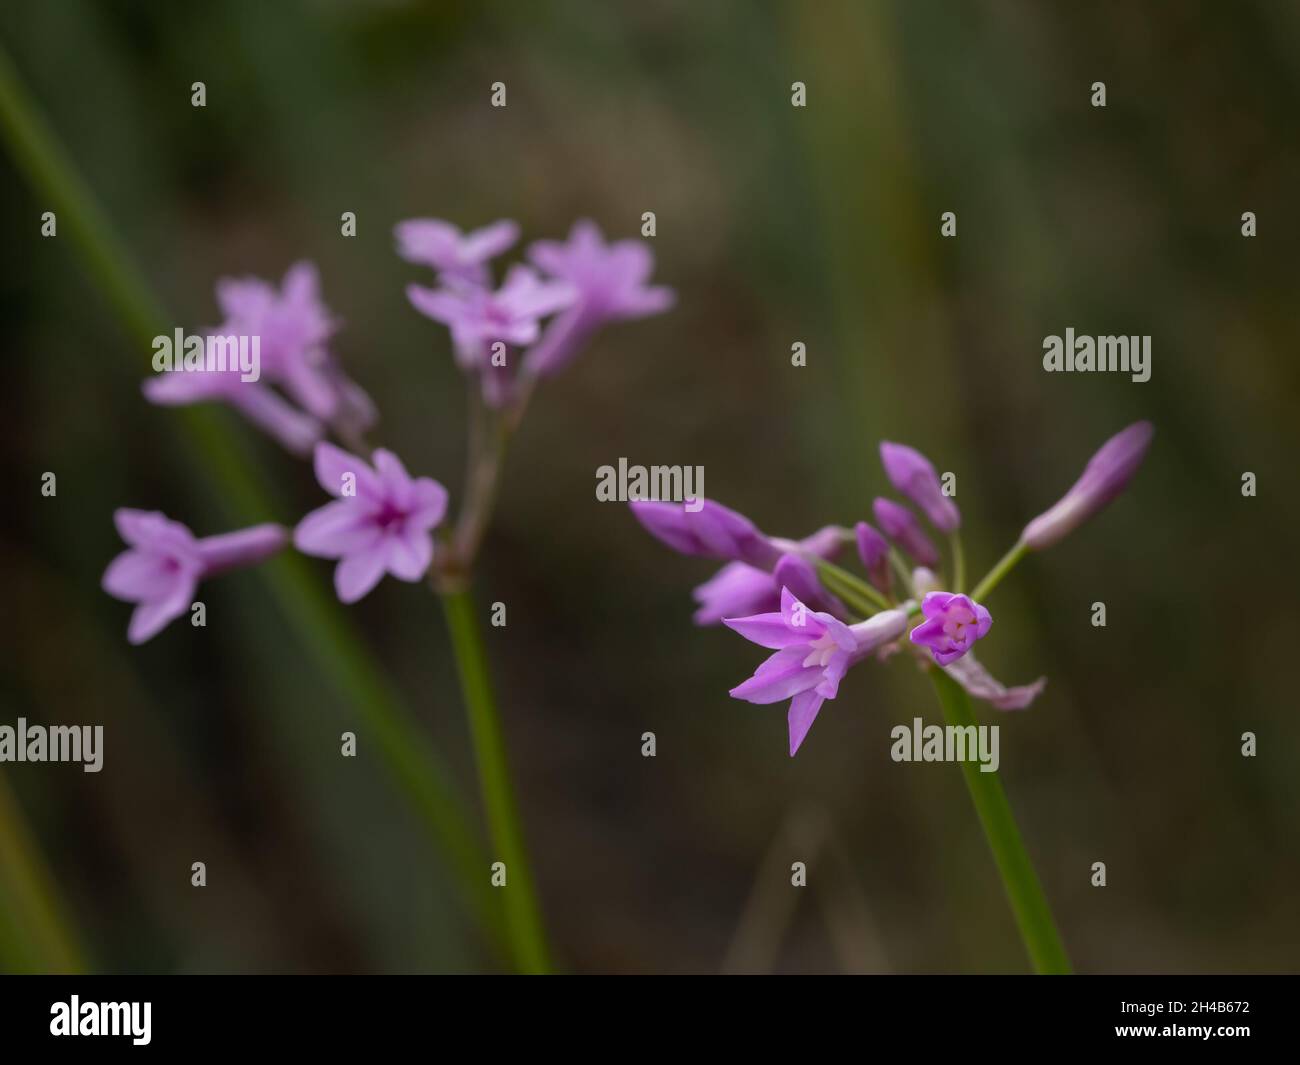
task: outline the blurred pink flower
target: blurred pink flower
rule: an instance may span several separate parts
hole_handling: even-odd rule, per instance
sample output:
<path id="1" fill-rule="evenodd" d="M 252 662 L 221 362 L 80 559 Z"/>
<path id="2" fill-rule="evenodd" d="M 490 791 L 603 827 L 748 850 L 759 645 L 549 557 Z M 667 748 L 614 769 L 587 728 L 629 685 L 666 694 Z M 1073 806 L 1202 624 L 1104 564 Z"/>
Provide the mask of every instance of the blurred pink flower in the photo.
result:
<path id="1" fill-rule="evenodd" d="M 137 604 L 127 631 L 131 644 L 142 644 L 191 607 L 199 581 L 227 570 L 255 564 L 279 551 L 288 541 L 287 530 L 276 524 L 265 524 L 225 534 L 196 539 L 188 527 L 159 513 L 120 507 L 114 514 L 115 526 L 130 549 L 118 555 L 109 565 L 101 581 L 105 591 L 116 598 Z"/>
<path id="2" fill-rule="evenodd" d="M 321 487 L 337 498 L 305 516 L 294 530 L 294 545 L 305 554 L 340 560 L 335 570 L 335 587 L 341 602 L 352 603 L 366 595 L 386 573 L 406 582 L 420 581 L 431 565 L 434 549 L 432 531 L 445 517 L 448 499 L 444 486 L 429 478 L 411 478 L 396 455 L 381 448 L 374 452 L 373 465 L 324 441 L 315 448 L 314 471 Z"/>

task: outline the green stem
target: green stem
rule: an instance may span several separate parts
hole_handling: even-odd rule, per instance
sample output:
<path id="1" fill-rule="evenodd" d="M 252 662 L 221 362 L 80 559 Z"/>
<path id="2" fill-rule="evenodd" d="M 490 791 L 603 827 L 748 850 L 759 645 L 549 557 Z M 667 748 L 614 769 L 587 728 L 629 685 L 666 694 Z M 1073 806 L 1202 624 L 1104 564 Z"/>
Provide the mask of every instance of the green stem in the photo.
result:
<path id="1" fill-rule="evenodd" d="M 449 858 L 466 896 L 493 936 L 500 934 L 481 874 L 483 859 L 481 844 L 468 829 L 467 811 L 450 781 L 450 775 L 339 610 L 320 590 L 320 583 L 298 556 L 285 554 L 258 569 L 315 664 L 365 722 L 392 774 L 430 829 L 435 842 Z M 171 321 L 28 95 L 5 51 L 0 47 L 0 129 L 10 153 L 45 208 L 56 212 L 61 231 L 69 233 L 138 351 L 148 353 L 153 337 L 172 333 Z M 175 419 L 190 436 L 189 449 L 203 457 L 194 467 L 232 520 L 244 525 L 265 520 L 274 513 L 274 496 L 233 447 L 228 425 L 207 408 L 184 408 Z"/>
<path id="2" fill-rule="evenodd" d="M 977 602 L 982 602 L 1014 567 L 1027 552 L 1028 548 L 1022 543 L 1018 542 L 1009 550 L 979 583 L 971 594 L 971 598 Z"/>
<path id="3" fill-rule="evenodd" d="M 496 859 L 505 863 L 507 880 L 503 888 L 505 927 L 516 968 L 526 973 L 546 973 L 552 969 L 512 785 L 501 724 L 495 703 L 471 591 L 463 588 L 442 588 L 440 596 L 444 608 L 464 697 L 486 813 Z"/>
<path id="4" fill-rule="evenodd" d="M 905 591 L 905 595 L 909 597 L 915 593 L 912 582 L 912 574 L 897 549 L 890 547 L 889 552 L 889 560 Z"/>
<path id="5" fill-rule="evenodd" d="M 821 560 L 817 560 L 818 575 L 826 589 L 863 617 L 867 618 L 889 607 L 888 603 L 871 589 L 845 571 Z"/>
<path id="6" fill-rule="evenodd" d="M 1067 974 L 1072 970 L 1036 872 L 1025 848 L 1008 801 L 996 773 L 984 773 L 977 761 L 962 761 L 963 773 L 1022 938 L 1036 972 L 1043 974 Z M 948 724 L 963 728 L 976 725 L 969 695 L 941 669 L 931 669 L 931 675 Z"/>
<path id="7" fill-rule="evenodd" d="M 5 972 L 80 974 L 86 969 L 69 923 L 65 918 L 54 881 L 25 825 L 21 810 L 4 780 L 0 776 L 0 962 Z"/>
<path id="8" fill-rule="evenodd" d="M 953 563 L 953 590 L 959 593 L 964 592 L 965 578 L 965 561 L 963 547 L 959 532 L 955 530 L 950 534 L 950 544 Z"/>
<path id="9" fill-rule="evenodd" d="M 852 588 L 845 586 L 839 586 L 834 579 L 822 574 L 822 582 L 827 591 L 834 595 L 861 619 L 866 619 L 880 612 L 880 608 L 867 600 L 856 595 Z"/>

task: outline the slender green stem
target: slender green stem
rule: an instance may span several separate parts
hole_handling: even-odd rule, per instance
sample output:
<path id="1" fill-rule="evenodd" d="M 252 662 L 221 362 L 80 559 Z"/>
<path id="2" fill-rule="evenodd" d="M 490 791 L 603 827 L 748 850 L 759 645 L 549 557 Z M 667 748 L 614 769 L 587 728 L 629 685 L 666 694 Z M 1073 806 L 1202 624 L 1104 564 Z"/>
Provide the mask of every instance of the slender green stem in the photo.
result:
<path id="1" fill-rule="evenodd" d="M 481 844 L 469 829 L 467 813 L 447 770 L 339 610 L 320 590 L 320 583 L 299 557 L 285 554 L 258 569 L 316 665 L 369 728 L 390 771 L 451 862 L 467 898 L 494 937 L 500 933 L 481 873 L 484 859 Z M 24 171 L 42 207 L 56 212 L 60 231 L 71 235 L 90 271 L 139 352 L 148 354 L 153 336 L 170 334 L 174 326 L 99 206 L 30 99 L 5 51 L 0 47 L 0 131 L 15 162 Z M 189 436 L 189 448 L 204 458 L 195 467 L 231 520 L 244 524 L 266 520 L 275 512 L 274 495 L 238 452 L 226 422 L 207 409 L 184 408 L 175 419 Z"/>
<path id="2" fill-rule="evenodd" d="M 955 530 L 950 534 L 950 544 L 953 563 L 953 590 L 959 593 L 964 592 L 965 580 L 965 560 L 963 547 L 959 531 Z"/>
<path id="3" fill-rule="evenodd" d="M 1051 911 L 1032 863 L 1025 848 L 1012 811 L 996 773 L 984 773 L 975 761 L 963 761 L 962 767 L 966 782 L 1003 884 L 1022 938 L 1036 972 L 1043 974 L 1065 974 L 1071 971 L 1069 960 L 1059 936 Z M 948 724 L 959 727 L 975 726 L 976 722 L 968 694 L 941 669 L 931 669 L 931 675 Z"/>
<path id="4" fill-rule="evenodd" d="M 1008 551 L 979 583 L 971 594 L 971 598 L 978 602 L 982 602 L 1014 567 L 1027 552 L 1028 548 L 1022 543 L 1018 542 Z"/>
<path id="5" fill-rule="evenodd" d="M 4 779 L 0 776 L 0 964 L 5 972 L 77 974 L 86 970 L 71 926 L 65 916 L 57 888 L 36 844 L 27 829 L 20 809 Z"/>
<path id="6" fill-rule="evenodd" d="M 506 863 L 506 883 L 502 891 L 506 932 L 516 966 L 525 973 L 550 972 L 549 954 L 513 789 L 501 724 L 493 695 L 472 594 L 467 588 L 443 589 L 441 595 L 466 705 L 469 724 L 495 859 Z M 486 879 L 490 871 L 485 866 L 481 873 Z"/>
<path id="7" fill-rule="evenodd" d="M 837 579 L 828 574 L 821 574 L 822 583 L 828 592 L 835 596 L 856 614 L 863 619 L 868 618 L 880 612 L 880 608 L 876 605 L 857 594 L 851 586 L 839 584 Z"/>
<path id="8" fill-rule="evenodd" d="M 892 546 L 889 550 L 889 560 L 904 589 L 907 596 L 911 596 L 914 592 L 911 573 L 899 552 Z"/>
<path id="9" fill-rule="evenodd" d="M 821 578 L 832 592 L 868 616 L 884 609 L 889 609 L 890 604 L 877 590 L 851 573 L 823 559 L 813 557 L 809 559 L 815 564 Z"/>

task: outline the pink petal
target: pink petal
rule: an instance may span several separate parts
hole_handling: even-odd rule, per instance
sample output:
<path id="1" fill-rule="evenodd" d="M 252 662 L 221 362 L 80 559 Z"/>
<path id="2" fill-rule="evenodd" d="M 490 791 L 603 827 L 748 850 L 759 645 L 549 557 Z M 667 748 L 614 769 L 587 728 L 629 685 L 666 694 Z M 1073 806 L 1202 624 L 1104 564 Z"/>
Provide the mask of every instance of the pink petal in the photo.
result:
<path id="1" fill-rule="evenodd" d="M 137 602 L 162 599 L 172 592 L 181 575 L 172 562 L 164 555 L 136 550 L 129 550 L 118 555 L 110 564 L 102 577 L 102 587 L 109 594 L 124 601 Z"/>
<path id="2" fill-rule="evenodd" d="M 395 577 L 404 581 L 413 582 L 420 580 L 427 571 L 432 561 L 433 553 L 433 538 L 426 532 L 404 532 L 389 535 L 384 542 L 387 552 L 386 569 Z"/>
<path id="3" fill-rule="evenodd" d="M 383 536 L 382 530 L 365 507 L 352 500 L 339 500 L 327 504 L 307 514 L 299 523 L 294 532 L 293 540 L 296 548 L 303 553 L 319 557 L 338 558 L 357 552 L 366 551 L 378 546 Z"/>
<path id="4" fill-rule="evenodd" d="M 481 262 L 500 254 L 512 246 L 519 239 L 520 227 L 513 221 L 503 219 L 467 234 L 462 243 L 462 250 L 465 258 L 473 262 Z"/>
<path id="5" fill-rule="evenodd" d="M 407 511 L 413 504 L 413 488 L 411 479 L 400 459 L 393 452 L 380 448 L 373 453 L 372 460 L 386 500 L 398 510 Z"/>
<path id="6" fill-rule="evenodd" d="M 731 562 L 724 566 L 711 578 L 695 588 L 691 595 L 700 606 L 693 615 L 694 624 L 702 626 L 716 624 L 726 616 L 740 617 L 766 612 L 776 605 L 777 594 L 770 574 L 741 562 Z"/>
<path id="7" fill-rule="evenodd" d="M 434 320 L 446 324 L 454 324 L 465 313 L 464 302 L 460 297 L 445 291 L 432 289 L 412 284 L 407 286 L 406 293 L 408 300 L 417 311 Z"/>
<path id="8" fill-rule="evenodd" d="M 155 635 L 174 619 L 184 614 L 191 606 L 196 588 L 196 583 L 191 577 L 178 581 L 175 589 L 164 598 L 142 603 L 134 609 L 128 630 L 128 641 L 135 646 L 144 643 Z"/>
<path id="9" fill-rule="evenodd" d="M 448 501 L 448 492 L 440 483 L 430 478 L 418 478 L 413 482 L 412 509 L 407 525 L 422 529 L 432 529 L 441 523 L 446 513 Z"/>
<path id="10" fill-rule="evenodd" d="M 759 704 L 778 702 L 815 687 L 822 677 L 822 670 L 816 667 L 803 667 L 802 663 L 807 655 L 806 644 L 778 651 L 761 664 L 753 676 L 729 692 L 732 697 Z"/>
<path id="11" fill-rule="evenodd" d="M 781 611 L 787 625 L 796 630 L 805 634 L 806 642 L 812 642 L 822 635 L 825 629 L 815 612 L 799 601 L 787 587 L 781 587 Z M 802 624 L 796 624 L 795 608 L 802 608 Z"/>
<path id="12" fill-rule="evenodd" d="M 813 691 L 807 691 L 796 695 L 792 700 L 787 714 L 789 733 L 790 757 L 795 755 L 811 727 L 824 701 L 822 696 Z"/>
<path id="13" fill-rule="evenodd" d="M 774 612 L 743 618 L 722 618 L 723 624 L 737 632 L 748 640 L 766 648 L 780 649 L 795 645 L 804 645 L 810 642 L 806 631 L 789 627 L 782 613 Z"/>
<path id="14" fill-rule="evenodd" d="M 368 464 L 363 460 L 323 440 L 316 445 L 314 456 L 314 470 L 318 482 L 325 491 L 338 498 L 353 498 L 342 496 L 346 475 L 351 474 L 355 477 L 356 499 L 380 500 L 383 496 L 379 480 Z"/>
<path id="15" fill-rule="evenodd" d="M 374 547 L 346 556 L 340 561 L 335 570 L 335 587 L 340 600 L 345 603 L 356 602 L 372 590 L 384 575 L 388 552 L 382 543 Z"/>
<path id="16" fill-rule="evenodd" d="M 976 659 L 973 653 L 968 653 L 958 661 L 946 666 L 945 671 L 959 683 L 972 696 L 987 702 L 998 709 L 1006 711 L 1026 709 L 1036 698 L 1046 686 L 1046 677 L 1040 677 L 1031 684 L 1007 688 L 995 679 Z"/>

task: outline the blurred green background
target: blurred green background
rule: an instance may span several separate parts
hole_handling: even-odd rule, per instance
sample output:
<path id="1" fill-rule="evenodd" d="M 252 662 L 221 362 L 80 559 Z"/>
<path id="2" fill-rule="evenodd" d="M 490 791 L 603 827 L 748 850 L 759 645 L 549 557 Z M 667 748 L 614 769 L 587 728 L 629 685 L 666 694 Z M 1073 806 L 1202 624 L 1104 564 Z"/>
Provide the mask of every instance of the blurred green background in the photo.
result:
<path id="1" fill-rule="evenodd" d="M 1149 460 L 1127 495 L 1086 530 L 1023 565 L 991 601 L 998 624 L 980 657 L 1007 684 L 1048 675 L 1046 696 L 1002 725 L 1001 775 L 1079 971 L 1294 971 L 1300 937 L 1294 578 L 1297 365 L 1295 357 L 1300 7 L 1294 4 L 852 3 L 90 3 L 6 3 L 0 41 L 179 327 L 212 322 L 214 279 L 244 272 L 276 279 L 298 257 L 319 263 L 326 300 L 346 324 L 334 348 L 382 408 L 377 439 L 460 493 L 465 395 L 445 335 L 406 305 L 403 286 L 425 276 L 392 253 L 393 222 L 432 215 L 467 226 L 516 217 L 528 240 L 562 236 L 578 216 L 627 237 L 655 210 L 657 278 L 679 290 L 672 314 L 606 330 L 573 370 L 542 388 L 516 442 L 478 580 L 479 603 L 507 602 L 509 626 L 486 631 L 547 924 L 563 967 L 576 972 L 819 971 L 1024 971 L 1026 960 L 957 768 L 890 762 L 889 728 L 940 714 L 928 684 L 904 663 L 854 670 L 794 761 L 786 756 L 784 710 L 729 700 L 760 652 L 728 632 L 692 628 L 690 590 L 716 567 L 673 556 L 594 492 L 595 469 L 610 462 L 703 464 L 708 493 L 782 536 L 861 518 L 886 485 L 874 452 L 881 437 L 909 442 L 955 473 L 975 577 L 1075 478 L 1096 445 L 1137 417 L 1158 427 Z M 6 157 L 1 164 L 4 476 L 2 722 L 103 723 L 106 768 L 4 764 L 0 774 L 92 969 L 111 971 L 419 971 L 499 968 L 353 705 L 324 676 L 255 571 L 206 583 L 207 629 L 177 623 L 141 649 L 126 645 L 127 607 L 99 591 L 101 571 L 120 548 L 110 517 L 117 505 L 162 509 L 205 535 L 228 524 L 177 413 L 142 401 L 149 351 L 124 331 L 69 237 L 40 238 L 42 202 Z M 389 580 L 347 616 L 471 799 L 474 770 L 440 610 L 424 591 Z M 1153 335 L 1153 379 L 1043 373 L 1041 338 L 1065 330 Z M 308 470 L 224 415 L 231 457 L 274 486 L 272 519 L 290 523 L 323 500 Z M 342 730 L 359 731 L 361 758 L 338 757 Z M 809 889 L 788 887 L 793 860 L 809 862 Z M 330 565 L 311 560 L 310 578 L 328 594 Z M 208 888 L 189 887 L 194 860 L 208 863 Z M 938 236 L 945 210 L 958 213 L 957 239 Z M 807 83 L 808 108 L 790 107 L 792 81 Z M 1241 497 L 1241 472 L 1258 474 L 1258 498 Z M 488 106 L 496 80 L 508 84 L 508 108 Z M 358 236 L 340 236 L 341 212 L 357 212 Z M 45 470 L 58 473 L 57 498 L 39 496 Z M 658 758 L 640 757 L 645 730 L 658 734 Z M 1244 730 L 1258 734 L 1258 757 L 1240 756 Z M 189 105 L 194 80 L 207 83 L 207 108 Z M 1096 860 L 1108 863 L 1108 887 L 1089 886 Z M 808 366 L 789 365 L 794 340 L 808 344 Z M 1259 236 L 1240 236 L 1245 210 L 1258 214 Z M 1096 80 L 1107 83 L 1108 107 L 1088 104 Z"/>

